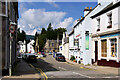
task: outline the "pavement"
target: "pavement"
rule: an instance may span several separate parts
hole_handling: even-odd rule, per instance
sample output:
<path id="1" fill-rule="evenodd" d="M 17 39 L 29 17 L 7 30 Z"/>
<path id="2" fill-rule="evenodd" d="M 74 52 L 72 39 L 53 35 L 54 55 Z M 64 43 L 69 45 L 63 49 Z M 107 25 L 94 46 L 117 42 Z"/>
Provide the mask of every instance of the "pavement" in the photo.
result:
<path id="1" fill-rule="evenodd" d="M 70 64 L 76 65 L 81 67 L 82 68 L 91 69 L 96 70 L 110 74 L 108 73 L 110 73 L 118 75 L 120 70 L 120 68 L 111 67 L 105 66 L 91 65 L 87 65 L 79 64 L 68 59 L 66 59 L 67 63 Z"/>
<path id="2" fill-rule="evenodd" d="M 2 80 L 5 80 L 3 79 L 7 80 L 7 79 L 11 80 L 15 79 L 20 80 L 27 79 L 31 79 L 36 78 L 33 80 L 37 79 L 36 80 L 40 79 L 41 76 L 40 76 L 39 72 L 32 67 L 29 65 L 31 64 L 29 64 L 23 60 L 19 61 L 21 62 L 18 62 L 13 72 L 12 71 L 12 76 L 4 76 Z"/>

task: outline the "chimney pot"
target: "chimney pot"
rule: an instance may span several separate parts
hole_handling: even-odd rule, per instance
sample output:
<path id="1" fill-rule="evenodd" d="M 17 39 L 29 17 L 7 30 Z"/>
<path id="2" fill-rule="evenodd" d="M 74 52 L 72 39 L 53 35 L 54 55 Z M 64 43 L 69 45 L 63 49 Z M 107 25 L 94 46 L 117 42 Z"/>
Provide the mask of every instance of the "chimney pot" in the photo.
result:
<path id="1" fill-rule="evenodd" d="M 89 8 L 92 9 L 92 7 Z"/>

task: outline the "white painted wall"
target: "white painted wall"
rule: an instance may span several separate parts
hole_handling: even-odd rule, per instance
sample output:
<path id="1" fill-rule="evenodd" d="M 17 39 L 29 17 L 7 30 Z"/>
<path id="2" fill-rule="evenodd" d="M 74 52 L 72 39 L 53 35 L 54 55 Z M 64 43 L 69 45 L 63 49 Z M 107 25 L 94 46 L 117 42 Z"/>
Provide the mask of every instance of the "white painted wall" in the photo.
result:
<path id="1" fill-rule="evenodd" d="M 101 31 L 97 32 L 98 27 L 97 29 L 97 22 L 96 18 L 92 19 L 92 34 L 104 33 L 105 32 L 116 30 L 120 29 L 120 7 L 116 8 L 105 13 L 97 17 L 100 17 L 100 30 Z M 120 53 L 119 50 L 120 42 L 119 44 L 120 39 L 119 38 L 118 40 L 117 36 L 112 37 L 114 38 L 117 38 L 117 40 L 118 42 L 117 41 L 118 45 L 118 53 L 117 54 L 119 55 L 117 58 L 114 58 L 110 57 L 110 42 L 109 37 L 104 39 L 107 39 L 107 57 L 106 58 L 104 57 L 105 58 L 101 57 L 101 38 L 97 38 L 97 37 L 92 39 L 92 43 L 93 47 L 92 52 L 92 58 L 95 59 L 95 55 L 94 50 L 95 52 L 95 46 L 94 41 L 98 40 L 96 41 L 98 41 L 98 60 L 105 59 L 108 61 L 110 60 L 114 60 L 118 61 L 118 58 L 120 57 Z M 108 24 L 108 18 L 107 13 L 109 13 L 112 12 L 112 28 L 109 29 L 107 28 Z M 106 5 L 103 5 L 96 7 L 98 8 L 102 7 L 103 8 L 109 4 L 107 2 L 106 4 L 104 3 L 102 3 Z"/>
<path id="2" fill-rule="evenodd" d="M 69 59 L 72 57 L 70 56 L 74 54 L 74 50 L 70 50 L 73 49 L 74 49 L 74 34 L 73 34 L 69 36 Z"/>
<path id="3" fill-rule="evenodd" d="M 31 40 L 27 45 L 27 51 L 33 53 L 35 53 L 34 47 L 32 46 L 35 41 L 33 40 Z"/>
<path id="4" fill-rule="evenodd" d="M 19 53 L 25 53 L 26 51 L 26 45 L 25 44 L 26 42 L 24 40 L 24 44 L 22 41 L 17 42 L 20 44 L 18 46 L 17 44 L 18 52 Z"/>

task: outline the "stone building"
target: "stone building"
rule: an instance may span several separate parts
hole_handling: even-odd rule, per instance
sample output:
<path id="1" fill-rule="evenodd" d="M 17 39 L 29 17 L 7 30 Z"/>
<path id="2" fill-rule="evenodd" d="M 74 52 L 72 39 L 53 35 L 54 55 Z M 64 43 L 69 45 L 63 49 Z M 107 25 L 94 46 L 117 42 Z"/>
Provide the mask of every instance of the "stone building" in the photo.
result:
<path id="1" fill-rule="evenodd" d="M 49 52 L 51 51 L 52 53 L 53 51 L 58 52 L 59 50 L 59 45 L 62 44 L 62 40 L 58 40 L 60 39 L 58 37 L 57 40 L 50 40 L 48 39 L 45 44 L 44 48 L 44 52 L 48 53 Z"/>
<path id="2" fill-rule="evenodd" d="M 16 30 L 17 32 L 17 27 L 18 21 L 17 23 L 18 19 L 18 2 L 6 2 L 9 0 L 4 0 L 2 1 L 0 0 L 0 37 L 1 35 L 0 40 L 0 45 L 1 45 L 0 49 L 1 47 L 0 51 L 2 54 L 2 58 L 0 58 L 1 59 L 0 61 L 2 61 L 2 68 L 3 74 L 7 72 L 8 72 L 10 61 L 10 37 L 9 28 L 10 24 L 14 24 L 15 28 L 15 32 L 16 33 L 12 34 L 13 38 L 13 41 L 11 43 L 11 62 L 12 66 L 13 66 L 16 60 L 16 53 L 17 45 L 16 40 L 17 42 L 16 38 L 17 40 L 17 35 Z"/>

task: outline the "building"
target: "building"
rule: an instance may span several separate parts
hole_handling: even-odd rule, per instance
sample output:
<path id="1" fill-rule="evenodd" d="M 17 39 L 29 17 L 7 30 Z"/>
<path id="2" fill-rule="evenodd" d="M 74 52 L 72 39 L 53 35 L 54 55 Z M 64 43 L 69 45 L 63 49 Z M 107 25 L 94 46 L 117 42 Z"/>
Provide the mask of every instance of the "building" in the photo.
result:
<path id="1" fill-rule="evenodd" d="M 91 18 L 90 18 L 91 16 L 94 12 L 94 10 L 98 5 L 96 7 L 92 9 L 93 8 L 86 7 L 84 10 L 84 17 L 81 16 L 81 19 L 79 19 L 77 24 L 74 26 L 74 30 L 69 34 L 70 43 L 69 44 L 69 54 L 70 52 L 69 56 L 74 56 L 77 61 L 77 63 L 81 63 L 85 65 L 92 64 L 91 62 L 93 61 L 91 61 L 92 55 L 92 46 L 91 42 L 92 42 L 90 35 L 92 31 L 91 26 Z"/>
<path id="2" fill-rule="evenodd" d="M 68 33 L 63 32 L 62 44 L 59 46 L 59 52 L 63 53 L 61 54 L 64 55 L 66 59 L 69 59 L 69 38 L 67 34 Z"/>
<path id="3" fill-rule="evenodd" d="M 18 50 L 17 48 L 18 54 L 21 53 L 25 53 L 26 51 L 26 41 L 22 42 L 23 41 L 19 41 L 17 46 Z"/>
<path id="4" fill-rule="evenodd" d="M 74 49 L 75 51 L 74 46 L 74 28 L 71 33 L 67 36 L 69 36 L 69 60 L 73 54 L 74 56 Z"/>
<path id="5" fill-rule="evenodd" d="M 98 65 L 108 66 L 119 67 L 120 65 L 120 50 L 119 52 L 120 48 L 120 22 L 119 24 L 120 20 L 120 0 L 112 0 L 107 3 L 103 2 L 102 2 L 99 0 L 99 3 L 102 5 L 97 8 L 102 10 L 99 10 L 101 11 L 95 13 L 95 14 L 91 16 L 92 20 L 92 24 L 95 24 L 91 26 L 93 31 L 91 36 L 92 38 L 92 43 L 93 47 L 92 54 L 93 63 L 97 62 L 95 63 Z"/>
<path id="6" fill-rule="evenodd" d="M 30 41 L 27 45 L 27 52 L 30 53 L 35 53 L 35 51 L 33 45 L 35 41 L 34 40 L 30 40 Z"/>
<path id="7" fill-rule="evenodd" d="M 57 40 L 50 40 L 48 39 L 45 44 L 44 48 L 44 52 L 48 53 L 51 52 L 55 52 L 53 51 L 58 52 L 59 52 L 59 45 L 61 45 L 62 41 L 61 39 L 60 41 L 58 37 Z"/>
<path id="8" fill-rule="evenodd" d="M 1 52 L 2 54 L 2 59 L 1 57 L 2 61 L 2 67 L 3 75 L 8 72 L 8 70 L 10 66 L 10 47 L 11 45 L 11 62 L 12 66 L 13 66 L 16 60 L 16 52 L 17 46 L 16 42 L 17 36 L 16 30 L 17 32 L 17 27 L 18 21 L 17 23 L 18 17 L 18 2 L 6 2 L 9 0 L 5 0 L 5 2 L 3 2 L 0 0 L 0 30 L 1 34 L 0 35 L 2 36 L 0 41 L 1 45 L 0 49 L 1 47 L 2 49 L 0 51 L 3 51 Z M 10 39 L 9 27 L 11 24 L 11 23 L 13 24 L 14 23 L 15 28 L 15 32 L 12 36 L 14 37 L 12 38 L 13 40 L 11 44 L 10 46 Z"/>

